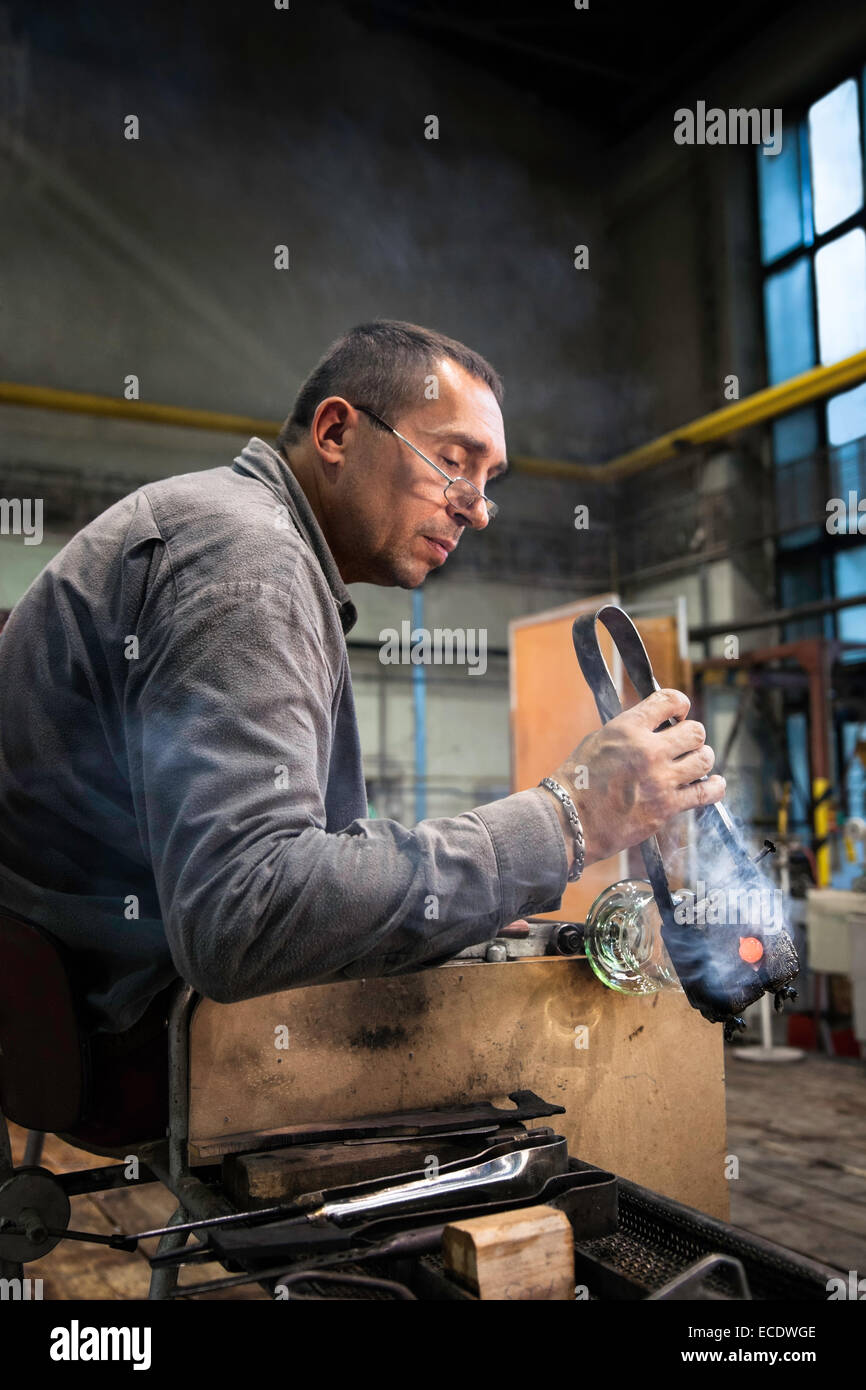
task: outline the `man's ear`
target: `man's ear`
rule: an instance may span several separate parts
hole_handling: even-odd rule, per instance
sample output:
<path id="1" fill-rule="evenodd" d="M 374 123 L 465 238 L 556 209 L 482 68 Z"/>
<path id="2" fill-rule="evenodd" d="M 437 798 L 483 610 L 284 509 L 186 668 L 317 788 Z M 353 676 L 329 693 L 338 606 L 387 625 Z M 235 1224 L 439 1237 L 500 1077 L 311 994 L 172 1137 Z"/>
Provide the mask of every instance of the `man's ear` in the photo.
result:
<path id="1" fill-rule="evenodd" d="M 346 447 L 358 426 L 357 413 L 345 399 L 338 397 L 329 397 L 318 404 L 311 425 L 311 442 L 326 469 L 335 473 L 342 469 L 346 461 Z"/>

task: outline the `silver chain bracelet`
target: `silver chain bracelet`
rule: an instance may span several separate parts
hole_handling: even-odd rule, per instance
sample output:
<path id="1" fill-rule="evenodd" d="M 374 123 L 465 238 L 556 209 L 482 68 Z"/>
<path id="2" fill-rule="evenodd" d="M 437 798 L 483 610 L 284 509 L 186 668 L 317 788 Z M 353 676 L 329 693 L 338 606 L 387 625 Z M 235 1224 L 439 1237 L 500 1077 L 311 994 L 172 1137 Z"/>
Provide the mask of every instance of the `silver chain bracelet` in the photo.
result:
<path id="1" fill-rule="evenodd" d="M 544 777 L 538 785 L 546 788 L 554 794 L 563 806 L 572 829 L 575 851 L 575 857 L 567 877 L 567 882 L 573 882 L 580 878 L 584 868 L 585 854 L 585 842 L 582 826 L 577 811 L 571 798 L 561 785 L 549 777 Z"/>

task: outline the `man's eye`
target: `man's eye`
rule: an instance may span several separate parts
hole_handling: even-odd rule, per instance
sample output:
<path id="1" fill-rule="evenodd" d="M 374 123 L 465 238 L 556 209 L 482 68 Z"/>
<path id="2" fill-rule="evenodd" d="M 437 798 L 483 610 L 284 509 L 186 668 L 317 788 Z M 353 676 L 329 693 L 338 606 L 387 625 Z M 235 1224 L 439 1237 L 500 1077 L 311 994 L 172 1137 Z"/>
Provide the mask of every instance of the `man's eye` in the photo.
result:
<path id="1" fill-rule="evenodd" d="M 459 465 L 454 461 L 444 457 L 445 456 L 440 456 L 444 464 L 453 469 L 459 471 Z"/>

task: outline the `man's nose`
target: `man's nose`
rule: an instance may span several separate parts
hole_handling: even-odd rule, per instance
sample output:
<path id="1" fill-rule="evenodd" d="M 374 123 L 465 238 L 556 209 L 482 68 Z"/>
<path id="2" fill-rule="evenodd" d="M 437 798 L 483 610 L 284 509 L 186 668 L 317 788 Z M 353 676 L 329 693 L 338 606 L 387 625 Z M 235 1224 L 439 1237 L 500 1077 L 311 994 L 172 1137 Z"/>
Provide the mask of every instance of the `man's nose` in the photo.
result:
<path id="1" fill-rule="evenodd" d="M 460 507 L 452 506 L 449 502 L 449 511 L 455 519 L 466 522 L 475 529 L 482 530 L 486 528 L 490 521 L 486 503 L 480 495 L 473 503 L 461 503 Z"/>

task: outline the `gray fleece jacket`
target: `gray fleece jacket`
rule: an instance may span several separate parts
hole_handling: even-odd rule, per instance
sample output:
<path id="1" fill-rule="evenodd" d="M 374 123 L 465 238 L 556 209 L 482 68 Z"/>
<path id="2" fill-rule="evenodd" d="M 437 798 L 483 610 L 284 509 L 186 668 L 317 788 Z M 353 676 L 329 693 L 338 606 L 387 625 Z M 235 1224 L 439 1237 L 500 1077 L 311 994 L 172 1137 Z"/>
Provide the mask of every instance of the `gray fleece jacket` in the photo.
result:
<path id="1" fill-rule="evenodd" d="M 255 437 L 229 465 L 149 484 L 120 501 L 79 532 L 43 570 L 14 609 L 0 640 L 0 905 L 45 927 L 77 953 L 92 1025 L 113 1032 L 133 1025 L 155 994 L 179 976 L 215 1001 L 231 1002 L 314 981 L 405 972 L 447 958 L 521 915 L 558 908 L 567 877 L 567 856 L 553 802 L 536 791 L 524 791 L 452 818 L 428 819 L 410 830 L 389 819 L 366 819 L 367 804 L 345 638 L 358 615 L 306 498 L 285 459 Z"/>

